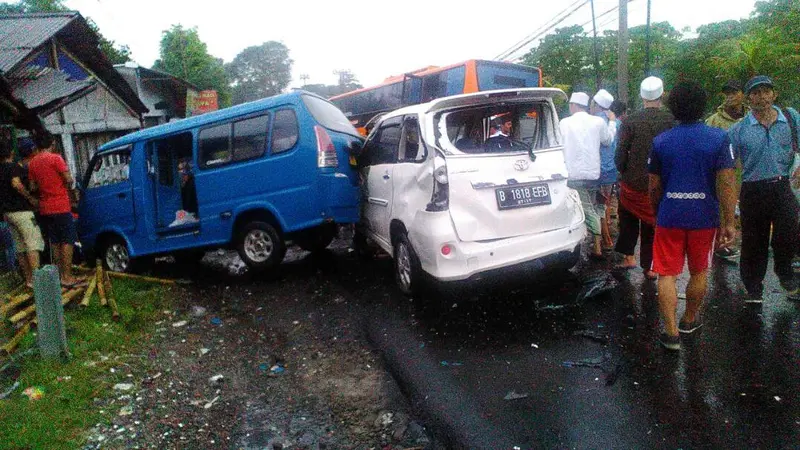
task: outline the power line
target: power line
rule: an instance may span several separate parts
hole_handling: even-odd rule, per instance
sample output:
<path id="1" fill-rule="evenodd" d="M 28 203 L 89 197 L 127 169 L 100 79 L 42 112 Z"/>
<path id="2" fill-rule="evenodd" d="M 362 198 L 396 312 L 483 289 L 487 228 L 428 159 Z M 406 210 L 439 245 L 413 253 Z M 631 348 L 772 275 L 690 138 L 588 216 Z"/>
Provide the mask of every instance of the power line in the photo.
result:
<path id="1" fill-rule="evenodd" d="M 558 13 L 547 21 L 534 31 L 495 57 L 495 59 L 501 59 L 506 56 L 511 52 L 513 48 L 525 42 L 546 27 L 560 16 L 576 5 L 585 0 L 576 0 L 576 1 L 563 10 Z"/>
<path id="2" fill-rule="evenodd" d="M 619 6 L 615 6 L 600 14 L 596 16 L 596 19 L 599 19 L 619 9 Z M 590 20 L 580 25 L 582 28 L 592 23 L 592 20 Z M 630 3 L 634 1 L 635 0 L 628 0 L 628 3 Z"/>
<path id="3" fill-rule="evenodd" d="M 569 10 L 567 14 L 560 18 L 557 15 L 554 19 L 559 18 L 555 22 L 550 25 L 544 25 L 547 27 L 543 31 L 541 26 L 532 36 L 530 35 L 525 39 L 511 48 L 500 54 L 494 59 L 506 59 L 539 37 L 547 33 L 565 20 L 579 9 L 589 3 L 589 0 L 579 0 L 576 2 L 569 6 L 578 5 Z M 563 14 L 563 10 L 560 14 Z"/>

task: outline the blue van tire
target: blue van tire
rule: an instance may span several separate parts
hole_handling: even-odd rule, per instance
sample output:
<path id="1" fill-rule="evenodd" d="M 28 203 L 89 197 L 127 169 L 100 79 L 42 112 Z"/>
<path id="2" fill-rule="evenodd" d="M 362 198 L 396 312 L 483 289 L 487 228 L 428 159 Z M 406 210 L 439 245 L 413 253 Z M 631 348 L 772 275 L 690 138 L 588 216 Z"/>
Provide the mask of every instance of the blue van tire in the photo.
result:
<path id="1" fill-rule="evenodd" d="M 295 244 L 305 251 L 314 252 L 319 252 L 326 249 L 337 235 L 337 229 L 335 224 L 326 224 L 306 230 L 304 230 L 296 235 L 293 240 Z"/>
<path id="2" fill-rule="evenodd" d="M 127 273 L 134 273 L 142 270 L 145 262 L 145 258 L 131 258 L 127 244 L 122 238 L 115 236 L 109 236 L 103 240 L 98 255 L 102 262 L 104 268 L 113 271 Z"/>
<path id="3" fill-rule="evenodd" d="M 253 221 L 247 223 L 240 228 L 237 239 L 236 247 L 240 257 L 250 270 L 257 271 L 263 271 L 268 270 L 280 264 L 282 261 L 286 251 L 285 243 L 280 235 L 272 225 L 266 222 L 258 221 Z"/>

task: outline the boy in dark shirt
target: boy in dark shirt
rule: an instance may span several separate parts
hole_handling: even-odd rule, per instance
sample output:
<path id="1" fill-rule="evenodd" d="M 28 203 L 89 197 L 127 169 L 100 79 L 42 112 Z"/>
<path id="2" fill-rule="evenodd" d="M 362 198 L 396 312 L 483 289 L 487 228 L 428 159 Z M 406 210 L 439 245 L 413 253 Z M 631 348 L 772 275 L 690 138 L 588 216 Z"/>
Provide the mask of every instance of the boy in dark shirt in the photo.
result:
<path id="1" fill-rule="evenodd" d="M 8 224 L 15 244 L 18 260 L 28 287 L 32 287 L 32 274 L 39 266 L 39 254 L 44 248 L 42 236 L 33 213 L 33 209 L 38 206 L 38 202 L 28 191 L 22 181 L 25 177 L 24 170 L 21 166 L 13 161 L 13 156 L 10 145 L 6 142 L 0 142 L 0 211 Z"/>

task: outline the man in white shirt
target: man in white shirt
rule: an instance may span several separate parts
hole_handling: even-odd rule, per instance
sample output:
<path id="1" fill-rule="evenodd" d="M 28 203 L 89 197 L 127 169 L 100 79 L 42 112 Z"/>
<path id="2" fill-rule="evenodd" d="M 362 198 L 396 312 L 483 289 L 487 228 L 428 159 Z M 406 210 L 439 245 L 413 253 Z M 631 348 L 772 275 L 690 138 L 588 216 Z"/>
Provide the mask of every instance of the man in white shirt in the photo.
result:
<path id="1" fill-rule="evenodd" d="M 601 118 L 588 114 L 590 97 L 585 92 L 574 92 L 570 99 L 570 117 L 562 119 L 559 125 L 564 147 L 564 151 L 569 180 L 568 185 L 579 192 L 586 219 L 586 225 L 593 238 L 593 249 L 589 256 L 596 259 L 602 259 L 601 236 L 601 219 L 596 207 L 597 197 L 599 186 L 598 182 L 601 172 L 601 164 L 600 149 L 601 145 L 610 145 L 614 139 L 616 132 L 616 119 L 614 113 L 609 110 L 605 112 L 609 119 L 608 124 Z"/>

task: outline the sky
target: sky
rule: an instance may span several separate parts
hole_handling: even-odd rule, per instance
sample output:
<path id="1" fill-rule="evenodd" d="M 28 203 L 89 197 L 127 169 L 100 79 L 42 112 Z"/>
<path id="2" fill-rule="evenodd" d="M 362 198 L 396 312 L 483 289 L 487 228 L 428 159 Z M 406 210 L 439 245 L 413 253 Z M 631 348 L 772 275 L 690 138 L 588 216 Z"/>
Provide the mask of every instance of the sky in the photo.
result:
<path id="1" fill-rule="evenodd" d="M 264 0 L 66 0 L 66 5 L 93 19 L 107 38 L 130 47 L 134 61 L 149 68 L 158 57 L 161 33 L 175 24 L 197 28 L 210 53 L 228 63 L 244 48 L 272 40 L 281 41 L 287 46 L 294 61 L 292 87 L 300 87 L 302 74 L 308 76 L 308 83 L 335 84 L 335 70 L 349 70 L 366 86 L 378 84 L 385 78 L 431 65 L 443 66 L 469 59 L 492 59 L 538 29 L 572 4 L 575 0 L 505 0 L 501 2 L 462 0 L 406 0 L 402 2 L 333 0 L 298 0 L 286 1 Z M 749 17 L 756 0 L 652 0 L 651 21 L 669 21 L 678 31 L 688 26 L 693 30 L 706 23 Z M 632 0 L 629 4 L 629 28 L 646 23 L 646 0 Z M 587 4 L 557 26 L 562 27 L 591 21 L 591 8 Z M 614 12 L 598 19 L 599 31 L 618 28 L 618 12 Z M 597 16 L 618 5 L 618 0 L 594 0 Z M 584 27 L 591 32 L 591 24 Z"/>

